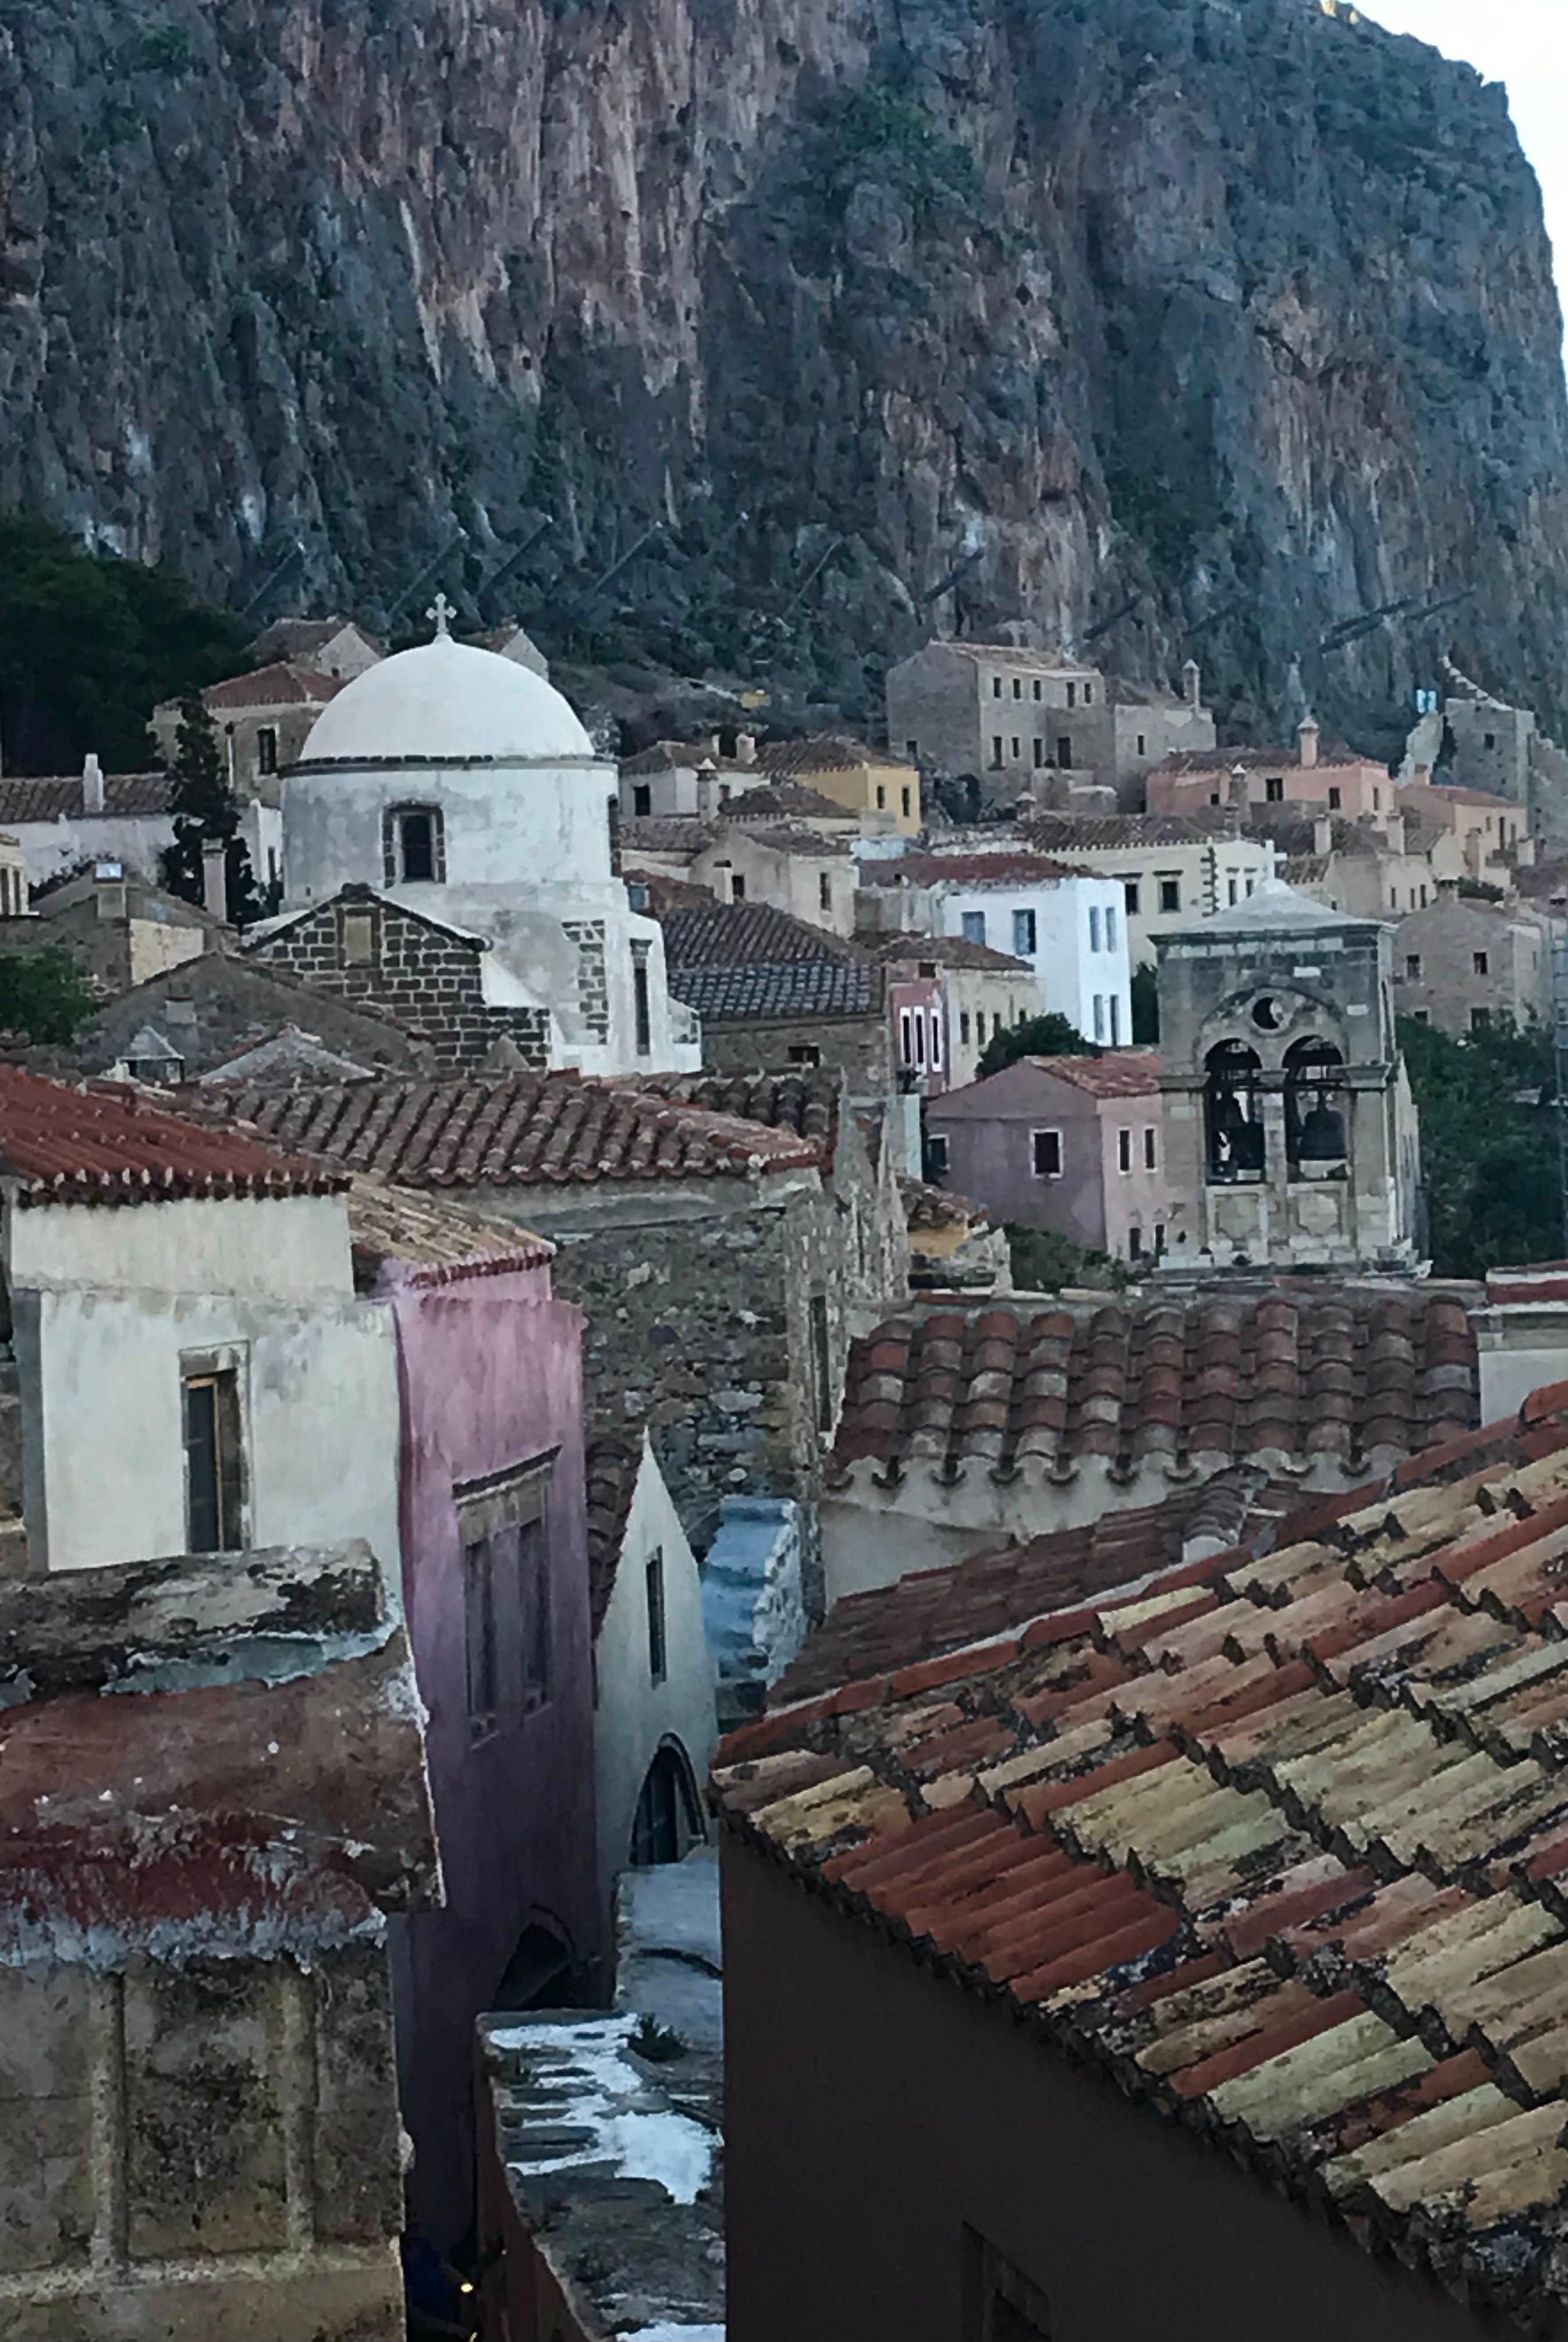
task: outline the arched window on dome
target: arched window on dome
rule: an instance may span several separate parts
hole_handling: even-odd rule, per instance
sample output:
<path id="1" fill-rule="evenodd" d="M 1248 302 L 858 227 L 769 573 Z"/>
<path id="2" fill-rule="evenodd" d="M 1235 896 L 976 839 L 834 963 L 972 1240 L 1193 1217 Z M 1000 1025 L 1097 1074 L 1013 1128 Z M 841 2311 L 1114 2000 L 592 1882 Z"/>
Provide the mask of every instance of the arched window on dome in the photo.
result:
<path id="1" fill-rule="evenodd" d="M 407 804 L 386 807 L 382 823 L 385 884 L 444 883 L 445 868 L 443 816 L 438 806 Z"/>

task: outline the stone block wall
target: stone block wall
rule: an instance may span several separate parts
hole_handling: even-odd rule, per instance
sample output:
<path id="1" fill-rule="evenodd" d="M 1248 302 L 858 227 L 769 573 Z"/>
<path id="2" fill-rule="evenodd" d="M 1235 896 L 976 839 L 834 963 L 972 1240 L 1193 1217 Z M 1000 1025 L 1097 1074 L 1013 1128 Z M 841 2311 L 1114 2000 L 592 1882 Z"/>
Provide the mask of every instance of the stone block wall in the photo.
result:
<path id="1" fill-rule="evenodd" d="M 288 1961 L 197 1961 L 178 1969 L 146 1959 L 115 1976 L 55 1964 L 0 1971 L 0 2342 L 273 2342 L 295 2334 L 320 2342 L 393 2342 L 404 2333 L 396 2238 L 402 2209 L 390 2007 L 385 1954 L 371 1947 L 320 1954 L 307 1973 Z"/>
<path id="2" fill-rule="evenodd" d="M 604 924 L 601 921 L 564 921 L 561 924 L 578 952 L 578 995 L 580 1010 L 588 1033 L 596 1042 L 607 1042 L 609 1036 L 609 1014 Z"/>
<path id="3" fill-rule="evenodd" d="M 704 1016 L 702 1029 L 704 1066 L 719 1072 L 749 1072 L 763 1068 L 785 1069 L 793 1065 L 817 1065 L 846 1073 L 853 1094 L 886 1095 L 894 1088 L 892 1023 L 885 1014 L 872 1016 L 806 1017 L 796 1020 L 748 1020 L 724 1025 Z"/>
<path id="4" fill-rule="evenodd" d="M 349 889 L 254 946 L 255 956 L 265 964 L 283 966 L 317 989 L 390 1014 L 430 1042 L 438 1065 L 447 1067 L 478 1065 L 503 1036 L 512 1041 L 525 1066 L 544 1068 L 549 1062 L 549 1012 L 544 1007 L 499 1007 L 485 1003 L 483 991 L 484 944 L 457 935 L 365 890 Z M 345 916 L 368 916 L 374 926 L 374 947 L 369 959 L 348 958 L 345 946 Z"/>

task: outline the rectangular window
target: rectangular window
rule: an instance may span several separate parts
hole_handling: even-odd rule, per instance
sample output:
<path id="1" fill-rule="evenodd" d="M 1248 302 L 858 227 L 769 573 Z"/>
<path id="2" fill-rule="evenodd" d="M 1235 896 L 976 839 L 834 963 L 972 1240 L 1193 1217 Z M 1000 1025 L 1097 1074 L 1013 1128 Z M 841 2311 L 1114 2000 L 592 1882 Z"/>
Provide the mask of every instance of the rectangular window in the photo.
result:
<path id="1" fill-rule="evenodd" d="M 1141 758 L 1146 755 L 1146 746 L 1145 736 L 1138 735 L 1136 740 L 1136 753 Z"/>
<path id="2" fill-rule="evenodd" d="M 1249 899 L 1254 895 L 1256 881 L 1254 876 L 1248 876 L 1245 882 L 1245 896 Z"/>
<path id="3" fill-rule="evenodd" d="M 901 1063 L 906 1066 L 912 1066 L 914 1062 L 913 1041 L 913 1013 L 907 1009 L 902 1009 L 899 1014 L 900 1046 Z"/>
<path id="4" fill-rule="evenodd" d="M 1134 1226 L 1128 1231 L 1128 1251 L 1130 1258 L 1136 1258 L 1141 1256 L 1143 1249 L 1143 1238 L 1141 1229 Z"/>
<path id="5" fill-rule="evenodd" d="M 1477 1006 L 1472 1010 L 1470 1021 L 1472 1031 L 1482 1031 L 1490 1028 L 1492 1021 L 1491 1012 L 1488 1008 Z"/>
<path id="6" fill-rule="evenodd" d="M 927 1136 L 924 1144 L 924 1166 L 928 1176 L 935 1181 L 946 1176 L 949 1167 L 949 1138 L 946 1133 L 932 1133 Z"/>
<path id="7" fill-rule="evenodd" d="M 1118 1170 L 1122 1174 L 1130 1176 L 1133 1166 L 1133 1135 L 1131 1129 L 1124 1127 L 1117 1131 Z"/>
<path id="8" fill-rule="evenodd" d="M 983 944 L 986 941 L 986 914 L 983 911 L 964 911 L 961 916 L 962 936 L 968 941 Z"/>
<path id="9" fill-rule="evenodd" d="M 924 1067 L 925 1061 L 925 1020 L 924 1015 L 917 1011 L 913 1016 L 912 1023 L 914 1051 L 914 1063 L 917 1067 Z"/>
<path id="10" fill-rule="evenodd" d="M 1062 1136 L 1060 1130 L 1037 1130 L 1031 1133 L 1032 1166 L 1034 1176 L 1048 1179 L 1060 1178 L 1063 1174 L 1063 1156 Z"/>
<path id="11" fill-rule="evenodd" d="M 1152 1171 L 1157 1167 L 1157 1136 L 1155 1127 L 1151 1126 L 1144 1129 L 1144 1162 L 1145 1169 Z"/>
<path id="12" fill-rule="evenodd" d="M 998 768 L 1004 764 L 1004 745 L 1002 736 L 993 736 L 992 744 L 992 759 L 993 766 Z"/>
<path id="13" fill-rule="evenodd" d="M 1342 806 L 1342 789 L 1336 786 L 1330 786 L 1328 792 L 1328 804 L 1331 811 L 1340 810 Z"/>
<path id="14" fill-rule="evenodd" d="M 976 1010 L 975 1015 L 975 1042 L 977 1047 L 983 1046 L 985 1040 L 985 1016 L 984 1011 Z"/>
<path id="15" fill-rule="evenodd" d="M 732 871 L 730 875 L 730 901 L 736 903 L 744 901 L 746 896 L 746 883 L 744 874 Z"/>
<path id="16" fill-rule="evenodd" d="M 1284 789 L 1283 776 L 1267 776 L 1265 779 L 1265 803 L 1280 803 L 1283 802 Z"/>
<path id="17" fill-rule="evenodd" d="M 1013 697 L 1016 700 L 1021 699 L 1023 693 L 1022 678 L 1015 676 L 1013 681 Z"/>
<path id="18" fill-rule="evenodd" d="M 648 965 L 649 945 L 645 942 L 633 941 L 632 955 L 635 1053 L 640 1056 L 651 1055 L 651 1006 Z"/>
<path id="19" fill-rule="evenodd" d="M 633 813 L 635 817 L 646 817 L 652 814 L 652 797 L 651 784 L 634 784 L 633 789 Z"/>
<path id="20" fill-rule="evenodd" d="M 906 741 L 905 746 L 906 756 L 912 761 L 918 761 L 918 742 L 912 739 Z"/>
<path id="21" fill-rule="evenodd" d="M 186 1477 L 186 1551 L 196 1554 L 242 1550 L 245 1544 L 243 1440 L 237 1370 L 232 1367 L 188 1368 L 182 1375 Z"/>
<path id="22" fill-rule="evenodd" d="M 1165 1248 L 1165 1230 L 1164 1223 L 1156 1223 L 1154 1228 L 1154 1248 L 1156 1259 L 1163 1254 Z"/>
<path id="23" fill-rule="evenodd" d="M 1487 951 L 1477 951 L 1473 954 L 1473 970 L 1477 976 L 1486 976 L 1489 973 L 1489 956 Z"/>
<path id="24" fill-rule="evenodd" d="M 1113 994 L 1109 999 L 1110 1042 L 1114 1048 L 1121 1046 L 1120 996 Z"/>
<path id="25" fill-rule="evenodd" d="M 1014 956 L 1020 957 L 1034 957 L 1037 947 L 1037 924 L 1035 912 L 1032 909 L 1015 909 L 1013 913 L 1013 948 Z"/>
<path id="26" fill-rule="evenodd" d="M 903 816 L 909 817 L 912 814 L 912 792 L 908 785 L 901 787 L 901 803 Z"/>
<path id="27" fill-rule="evenodd" d="M 1064 734 L 1059 736 L 1057 744 L 1057 765 L 1059 769 L 1070 769 L 1073 764 L 1073 749 L 1071 736 Z"/>
<path id="28" fill-rule="evenodd" d="M 961 1045 L 968 1046 L 971 1036 L 971 1018 L 969 1010 L 961 1010 L 959 1017 Z"/>
<path id="29" fill-rule="evenodd" d="M 831 912 L 832 906 L 831 879 L 827 872 L 819 873 L 818 887 L 819 908 L 824 912 Z"/>
<path id="30" fill-rule="evenodd" d="M 1089 912 L 1089 948 L 1092 953 L 1098 953 L 1101 948 L 1101 912 L 1098 906 L 1091 906 Z"/>
<path id="31" fill-rule="evenodd" d="M 934 1010 L 930 1013 L 929 1023 L 929 1057 L 933 1071 L 941 1071 L 943 1064 L 942 1021 L 940 1012 Z"/>
<path id="32" fill-rule="evenodd" d="M 435 876 L 435 818 L 430 811 L 411 811 L 397 817 L 398 866 L 400 880 L 409 884 L 433 881 Z"/>
<path id="33" fill-rule="evenodd" d="M 1181 910 L 1180 883 L 1178 878 L 1163 876 L 1158 879 L 1159 897 L 1159 908 L 1162 913 L 1175 913 Z"/>
<path id="34" fill-rule="evenodd" d="M 1043 686 L 1041 678 L 1034 678 L 1033 686 L 1033 698 L 1038 703 L 1043 697 Z"/>
<path id="35" fill-rule="evenodd" d="M 650 1678 L 654 1684 L 664 1683 L 667 1674 L 667 1646 L 663 1548 L 657 1546 L 648 1557 L 644 1569 Z"/>
<path id="36" fill-rule="evenodd" d="M 519 1679 L 524 1713 L 546 1704 L 550 1696 L 553 1658 L 549 1579 L 544 1521 L 542 1517 L 520 1526 L 516 1532 L 520 1656 Z"/>
<path id="37" fill-rule="evenodd" d="M 992 681 L 993 697 L 1001 698 L 1003 690 L 1002 680 L 1000 676 L 994 676 Z"/>
<path id="38" fill-rule="evenodd" d="M 488 1536 L 464 1547 L 467 1709 L 471 1732 L 476 1738 L 494 1729 L 498 1707 L 498 1662 L 494 1548 Z"/>
<path id="39" fill-rule="evenodd" d="M 277 733 L 274 727 L 262 727 L 257 731 L 256 741 L 258 771 L 264 775 L 274 775 L 277 769 Z"/>
<path id="40" fill-rule="evenodd" d="M 804 1044 L 790 1046 L 787 1052 L 787 1058 L 789 1063 L 813 1067 L 820 1066 L 823 1060 L 820 1045 Z"/>
<path id="41" fill-rule="evenodd" d="M 1494 749 L 1496 745 L 1496 736 L 1493 733 L 1486 733 L 1484 736 L 1484 746 L 1487 750 Z"/>
<path id="42" fill-rule="evenodd" d="M 1126 915 L 1130 919 L 1140 916 L 1140 882 L 1136 879 L 1130 879 L 1124 882 L 1124 906 Z"/>
<path id="43" fill-rule="evenodd" d="M 1034 766 L 1038 769 L 1043 767 L 1044 760 L 1044 741 L 1037 736 L 1032 743 Z"/>
<path id="44" fill-rule="evenodd" d="M 1011 761 L 1017 764 L 1021 759 L 1021 739 L 1015 736 L 1011 738 Z"/>
<path id="45" fill-rule="evenodd" d="M 1423 909 L 1428 906 L 1428 887 L 1423 884 L 1419 888 L 1420 906 Z"/>
<path id="46" fill-rule="evenodd" d="M 1076 685 L 1070 680 L 1066 685 L 1066 706 L 1072 710 L 1076 705 Z"/>
<path id="47" fill-rule="evenodd" d="M 1117 914 L 1115 906 L 1106 906 L 1104 914 L 1104 927 L 1105 949 L 1109 952 L 1114 952 L 1118 948 L 1117 927 Z"/>
<path id="48" fill-rule="evenodd" d="M 831 1353 L 827 1301 L 824 1295 L 812 1296 L 810 1303 L 810 1326 L 817 1427 L 824 1433 L 832 1429 L 834 1417 L 834 1396 L 831 1381 Z"/>
<path id="49" fill-rule="evenodd" d="M 1238 882 L 1236 875 L 1233 873 L 1227 875 L 1227 905 L 1233 907 L 1238 902 Z"/>
<path id="50" fill-rule="evenodd" d="M 1094 995 L 1093 1002 L 1093 1036 L 1096 1042 L 1104 1042 L 1105 1036 L 1105 1001 L 1104 996 Z"/>
<path id="51" fill-rule="evenodd" d="M 375 918 L 374 913 L 345 909 L 341 914 L 341 960 L 345 965 L 373 964 L 375 956 Z"/>
<path id="52" fill-rule="evenodd" d="M 885 809 L 886 802 L 886 793 L 885 785 L 878 783 L 875 788 L 875 801 L 877 809 Z"/>
<path id="53" fill-rule="evenodd" d="M 1091 683 L 1085 682 L 1083 687 L 1084 703 L 1086 706 L 1093 704 L 1093 694 L 1094 688 Z"/>

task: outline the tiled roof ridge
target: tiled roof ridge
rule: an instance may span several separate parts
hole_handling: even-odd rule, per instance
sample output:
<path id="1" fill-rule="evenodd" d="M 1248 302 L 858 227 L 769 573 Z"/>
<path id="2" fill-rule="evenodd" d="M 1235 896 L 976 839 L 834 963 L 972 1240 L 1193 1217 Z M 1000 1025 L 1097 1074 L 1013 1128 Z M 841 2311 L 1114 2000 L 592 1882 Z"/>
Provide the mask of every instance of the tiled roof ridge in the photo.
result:
<path id="1" fill-rule="evenodd" d="M 1530 2315 L 1544 2295 L 1567 2295 L 1559 2244 L 1568 2176 L 1568 1639 L 1561 1556 L 1568 1546 L 1568 1386 L 1527 1399 L 1520 1413 L 1318 1509 L 1300 1536 L 1288 1519 L 1266 1560 L 1239 1547 L 991 1638 L 797 1702 L 731 1736 L 715 1755 L 714 1796 L 725 1827 L 791 1867 L 803 1882 L 941 1974 L 1003 2003 L 1036 2033 L 1223 2146 L 1266 2178 L 1488 2304 Z"/>
<path id="2" fill-rule="evenodd" d="M 184 1115 L 130 1084 L 96 1079 L 66 1080 L 36 1075 L 9 1064 L 0 1066 L 0 1176 L 15 1183 L 14 1202 L 21 1209 L 62 1202 L 106 1206 L 178 1200 L 337 1194 L 348 1185 L 345 1176 L 315 1160 L 282 1151 L 260 1131 L 246 1125 L 215 1128 L 210 1117 Z"/>

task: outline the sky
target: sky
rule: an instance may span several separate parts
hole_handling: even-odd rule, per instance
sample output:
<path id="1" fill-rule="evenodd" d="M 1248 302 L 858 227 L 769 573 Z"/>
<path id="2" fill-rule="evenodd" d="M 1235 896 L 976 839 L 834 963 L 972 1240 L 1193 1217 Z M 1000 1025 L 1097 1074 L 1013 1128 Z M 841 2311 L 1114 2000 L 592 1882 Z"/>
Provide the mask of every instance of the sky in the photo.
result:
<path id="1" fill-rule="evenodd" d="M 1568 138 L 1564 135 L 1564 113 L 1568 106 L 1568 0 L 1357 0 L 1363 14 L 1394 32 L 1412 35 L 1474 66 L 1485 78 L 1506 84 L 1515 125 L 1543 187 L 1548 227 L 1553 239 L 1559 290 L 1568 301 Z"/>

